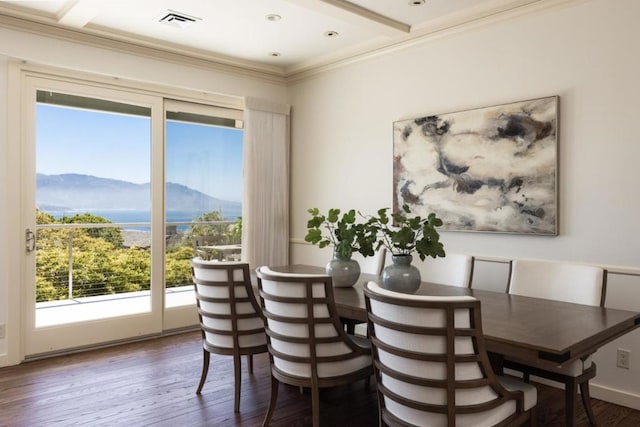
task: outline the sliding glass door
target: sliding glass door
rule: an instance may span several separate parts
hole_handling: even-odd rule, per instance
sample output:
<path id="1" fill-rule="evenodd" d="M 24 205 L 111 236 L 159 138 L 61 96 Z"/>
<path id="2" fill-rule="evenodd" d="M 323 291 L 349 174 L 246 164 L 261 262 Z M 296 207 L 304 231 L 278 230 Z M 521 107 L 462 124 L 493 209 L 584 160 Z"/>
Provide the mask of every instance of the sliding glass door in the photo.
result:
<path id="1" fill-rule="evenodd" d="M 35 77 L 26 78 L 27 100 L 23 114 L 25 137 L 23 175 L 26 250 L 25 261 L 25 354 L 29 356 L 159 333 L 162 329 L 162 278 L 162 256 L 164 233 L 160 201 L 163 197 L 162 170 L 152 165 L 162 163 L 162 99 L 119 90 Z"/>
<path id="2" fill-rule="evenodd" d="M 166 331 L 197 326 L 197 319 L 189 259 L 197 255 L 217 261 L 237 260 L 241 258 L 242 144 L 241 111 L 169 100 L 140 92 L 27 75 L 25 79 L 23 170 L 22 184 L 25 239 L 24 336 L 26 357 L 156 334 Z"/>
<path id="3" fill-rule="evenodd" d="M 241 258 L 242 196 L 242 130 L 241 111 L 170 100 L 165 100 L 165 213 L 166 232 L 165 275 L 165 305 L 164 328 L 169 330 L 186 327 L 195 323 L 197 319 L 189 259 L 195 255 L 216 261 L 235 261 Z"/>

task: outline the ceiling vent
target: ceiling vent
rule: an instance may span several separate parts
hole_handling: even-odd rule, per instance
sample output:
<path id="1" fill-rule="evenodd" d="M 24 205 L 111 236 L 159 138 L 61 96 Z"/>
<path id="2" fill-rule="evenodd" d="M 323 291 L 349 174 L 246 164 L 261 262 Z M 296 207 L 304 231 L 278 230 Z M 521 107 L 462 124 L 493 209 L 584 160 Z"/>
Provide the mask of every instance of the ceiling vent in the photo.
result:
<path id="1" fill-rule="evenodd" d="M 191 25 L 197 21 L 201 20 L 201 18 L 190 16 L 186 14 L 170 10 L 159 19 L 161 23 L 182 29 L 186 28 Z"/>

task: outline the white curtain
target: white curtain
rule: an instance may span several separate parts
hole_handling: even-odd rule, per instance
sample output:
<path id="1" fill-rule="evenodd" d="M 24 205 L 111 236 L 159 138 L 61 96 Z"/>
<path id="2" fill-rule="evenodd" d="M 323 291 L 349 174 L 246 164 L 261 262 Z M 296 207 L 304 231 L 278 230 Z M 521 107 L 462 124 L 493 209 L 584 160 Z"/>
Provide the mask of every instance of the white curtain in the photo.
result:
<path id="1" fill-rule="evenodd" d="M 289 264 L 289 179 L 290 174 L 289 157 L 289 115 L 290 107 L 252 98 L 245 98 L 243 158 L 244 184 L 242 241 L 243 245 L 243 261 L 249 263 L 252 269 L 264 265 L 276 266 Z"/>

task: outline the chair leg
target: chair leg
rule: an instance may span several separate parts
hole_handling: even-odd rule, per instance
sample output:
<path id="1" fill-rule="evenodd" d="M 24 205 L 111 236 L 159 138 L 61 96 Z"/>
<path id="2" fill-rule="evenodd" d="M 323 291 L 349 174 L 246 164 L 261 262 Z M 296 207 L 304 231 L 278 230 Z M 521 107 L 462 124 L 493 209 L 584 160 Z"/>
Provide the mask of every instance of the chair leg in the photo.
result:
<path id="1" fill-rule="evenodd" d="M 263 422 L 262 426 L 264 427 L 268 426 L 273 415 L 274 410 L 276 405 L 278 393 L 279 383 L 277 379 L 271 375 L 271 396 L 267 413 Z"/>
<path id="2" fill-rule="evenodd" d="M 248 372 L 251 374 L 253 374 L 253 356 L 254 355 L 251 354 L 247 355 L 248 368 Z"/>
<path id="3" fill-rule="evenodd" d="M 320 416 L 319 411 L 320 413 L 319 402 L 319 389 L 316 385 L 312 385 L 311 389 L 312 399 L 312 411 L 313 427 L 320 427 Z"/>
<path id="4" fill-rule="evenodd" d="M 529 410 L 530 416 L 529 421 L 529 425 L 532 427 L 537 427 L 537 405 L 535 406 Z"/>
<path id="5" fill-rule="evenodd" d="M 575 427 L 575 399 L 576 401 L 578 387 L 575 378 L 565 382 L 565 423 L 566 427 Z"/>
<path id="6" fill-rule="evenodd" d="M 347 334 L 353 335 L 355 332 L 355 327 L 356 323 L 354 320 L 350 319 L 341 318 L 341 320 L 345 328 Z"/>
<path id="7" fill-rule="evenodd" d="M 197 389 L 196 394 L 201 394 L 201 391 L 205 383 L 208 372 L 210 360 L 210 354 L 207 350 L 203 350 L 203 365 L 200 382 Z"/>
<path id="8" fill-rule="evenodd" d="M 241 385 L 241 359 L 239 354 L 234 354 L 233 358 L 234 360 L 234 369 L 235 385 L 234 408 L 234 412 L 237 413 L 239 412 L 240 401 Z"/>
<path id="9" fill-rule="evenodd" d="M 389 427 L 389 426 L 385 421 L 383 415 L 383 408 L 381 404 L 381 398 L 379 392 L 378 394 L 378 412 L 379 426 L 382 427 Z"/>
<path id="10" fill-rule="evenodd" d="M 586 413 L 591 426 L 595 426 L 597 425 L 594 413 L 592 408 L 591 403 L 589 388 L 589 381 L 585 381 L 580 383 L 580 387 L 581 397 L 583 404 Z"/>

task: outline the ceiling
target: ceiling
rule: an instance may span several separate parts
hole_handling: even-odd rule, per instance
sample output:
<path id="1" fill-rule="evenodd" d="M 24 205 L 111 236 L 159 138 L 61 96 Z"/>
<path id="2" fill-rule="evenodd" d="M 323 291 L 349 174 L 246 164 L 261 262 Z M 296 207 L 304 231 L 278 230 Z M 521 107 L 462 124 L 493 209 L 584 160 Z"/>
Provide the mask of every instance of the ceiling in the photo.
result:
<path id="1" fill-rule="evenodd" d="M 77 38 L 87 35 L 113 41 L 125 42 L 244 68 L 285 76 L 410 41 L 448 29 L 485 19 L 545 0 L 268 0 L 48 0 L 44 1 L 0 1 L 0 17 L 41 24 L 38 28 L 54 30 L 67 29 L 66 35 Z"/>

